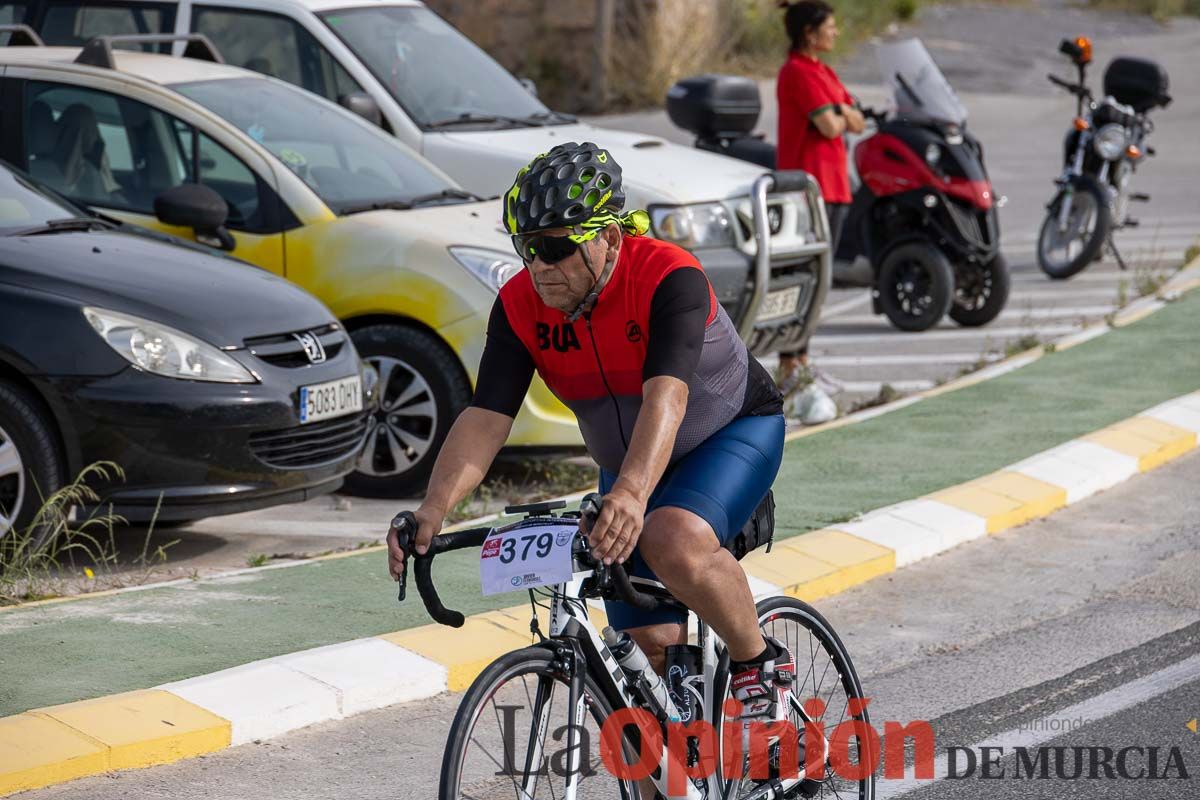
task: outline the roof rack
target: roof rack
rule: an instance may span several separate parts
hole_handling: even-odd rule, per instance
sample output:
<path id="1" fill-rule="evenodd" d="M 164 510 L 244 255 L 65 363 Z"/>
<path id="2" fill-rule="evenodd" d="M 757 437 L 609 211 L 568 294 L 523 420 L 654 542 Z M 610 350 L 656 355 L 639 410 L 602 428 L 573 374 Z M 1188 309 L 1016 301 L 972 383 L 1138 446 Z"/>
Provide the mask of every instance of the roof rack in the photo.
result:
<path id="1" fill-rule="evenodd" d="M 0 26 L 0 33 L 7 32 L 11 34 L 7 46 L 35 46 L 40 47 L 45 46 L 44 41 L 40 37 L 30 26 L 23 24 L 6 24 Z"/>
<path id="2" fill-rule="evenodd" d="M 193 33 L 180 35 L 170 34 L 138 34 L 97 36 L 86 42 L 74 63 L 112 69 L 116 68 L 113 56 L 113 44 L 161 44 L 186 41 L 187 45 L 183 52 L 183 57 L 224 64 L 225 61 L 215 46 L 207 36 Z"/>

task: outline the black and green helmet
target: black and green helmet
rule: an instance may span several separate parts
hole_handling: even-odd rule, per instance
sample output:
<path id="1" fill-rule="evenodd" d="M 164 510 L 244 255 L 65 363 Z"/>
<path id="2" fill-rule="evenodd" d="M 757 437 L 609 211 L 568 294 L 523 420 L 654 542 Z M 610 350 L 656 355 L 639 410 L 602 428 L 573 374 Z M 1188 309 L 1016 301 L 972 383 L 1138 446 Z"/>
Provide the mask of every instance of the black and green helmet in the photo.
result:
<path id="1" fill-rule="evenodd" d="M 590 142 L 569 142 L 556 146 L 547 153 L 540 154 L 518 172 L 514 184 L 505 195 L 505 224 L 509 234 L 522 234 L 551 228 L 583 226 L 594 218 L 604 216 L 615 217 L 625 204 L 621 168 L 607 151 Z"/>

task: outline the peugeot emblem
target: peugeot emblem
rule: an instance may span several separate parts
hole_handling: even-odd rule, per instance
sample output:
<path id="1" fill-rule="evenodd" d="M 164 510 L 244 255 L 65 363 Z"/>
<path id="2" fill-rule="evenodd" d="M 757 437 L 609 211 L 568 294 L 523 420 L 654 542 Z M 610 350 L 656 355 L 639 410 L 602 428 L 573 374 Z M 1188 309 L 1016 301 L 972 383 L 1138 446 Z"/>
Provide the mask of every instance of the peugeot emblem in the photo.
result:
<path id="1" fill-rule="evenodd" d="M 313 364 L 318 364 L 323 363 L 326 359 L 326 353 L 324 348 L 317 336 L 310 332 L 304 332 L 292 334 L 303 348 L 308 359 Z"/>

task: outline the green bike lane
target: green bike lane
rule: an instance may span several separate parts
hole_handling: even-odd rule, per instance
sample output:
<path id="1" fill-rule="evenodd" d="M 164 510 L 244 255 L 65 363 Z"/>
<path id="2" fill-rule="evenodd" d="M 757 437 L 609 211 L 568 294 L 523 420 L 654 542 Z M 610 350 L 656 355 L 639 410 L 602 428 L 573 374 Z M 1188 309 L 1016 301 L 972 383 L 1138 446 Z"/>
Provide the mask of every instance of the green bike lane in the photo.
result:
<path id="1" fill-rule="evenodd" d="M 1200 294 L 1193 294 L 1138 322 L 989 381 L 931 398 L 861 423 L 820 432 L 789 442 L 776 488 L 778 537 L 789 537 L 849 519 L 854 515 L 970 480 L 1130 416 L 1159 403 L 1200 388 Z M 416 595 L 400 606 L 379 549 L 339 558 L 100 597 L 0 611 L 0 717 L 38 707 L 149 687 L 295 651 L 424 625 L 429 621 Z M 480 597 L 476 557 L 466 552 L 439 557 L 434 572 L 447 605 L 469 614 L 520 603 L 520 594 Z"/>

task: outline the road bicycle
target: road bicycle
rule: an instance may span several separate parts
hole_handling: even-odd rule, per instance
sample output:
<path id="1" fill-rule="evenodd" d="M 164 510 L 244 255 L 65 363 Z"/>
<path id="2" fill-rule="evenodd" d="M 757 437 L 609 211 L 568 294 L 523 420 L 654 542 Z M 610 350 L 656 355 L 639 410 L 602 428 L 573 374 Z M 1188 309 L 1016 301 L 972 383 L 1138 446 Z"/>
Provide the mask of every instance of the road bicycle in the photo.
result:
<path id="1" fill-rule="evenodd" d="M 551 513 L 566 506 L 563 500 L 505 508 L 505 512 L 526 517 L 505 527 L 465 530 L 434 536 L 425 555 L 412 553 L 418 523 L 409 511 L 392 520 L 407 557 L 398 595 L 403 602 L 410 557 L 419 594 L 434 621 L 456 628 L 464 625 L 464 616 L 443 606 L 432 578 L 432 561 L 436 555 L 465 548 L 481 548 L 481 560 L 510 567 L 512 585 L 551 579 L 537 572 L 556 546 L 569 556 L 570 577 L 548 585 L 527 586 L 533 613 L 530 628 L 538 643 L 500 656 L 480 673 L 462 699 L 448 736 L 440 776 L 439 800 L 621 798 L 625 800 L 655 800 L 641 793 L 637 774 L 628 766 L 642 764 L 660 796 L 707 800 L 774 800 L 803 797 L 875 799 L 873 774 L 843 778 L 829 737 L 843 723 L 870 725 L 861 684 L 847 651 L 831 625 L 811 605 L 779 595 L 756 603 L 760 627 L 790 649 L 797 667 L 788 716 L 799 735 L 799 749 L 789 748 L 786 735 L 772 738 L 761 749 L 741 746 L 742 726 L 727 719 L 730 677 L 729 658 L 723 641 L 689 610 L 696 644 L 668 650 L 668 676 L 659 684 L 636 644 L 607 627 L 602 634 L 589 619 L 589 603 L 613 597 L 645 610 L 667 605 L 683 608 L 660 583 L 630 577 L 622 566 L 596 562 L 580 529 L 581 516 L 599 514 L 600 495 L 585 496 L 578 512 Z M 874 765 L 872 737 L 845 737 L 843 759 L 848 763 Z M 671 723 L 709 723 L 712 737 L 671 738 L 681 730 Z M 818 768 L 807 774 L 805 751 L 819 744 L 825 757 L 808 759 Z M 542 633 L 537 607 L 548 610 L 548 632 Z"/>

